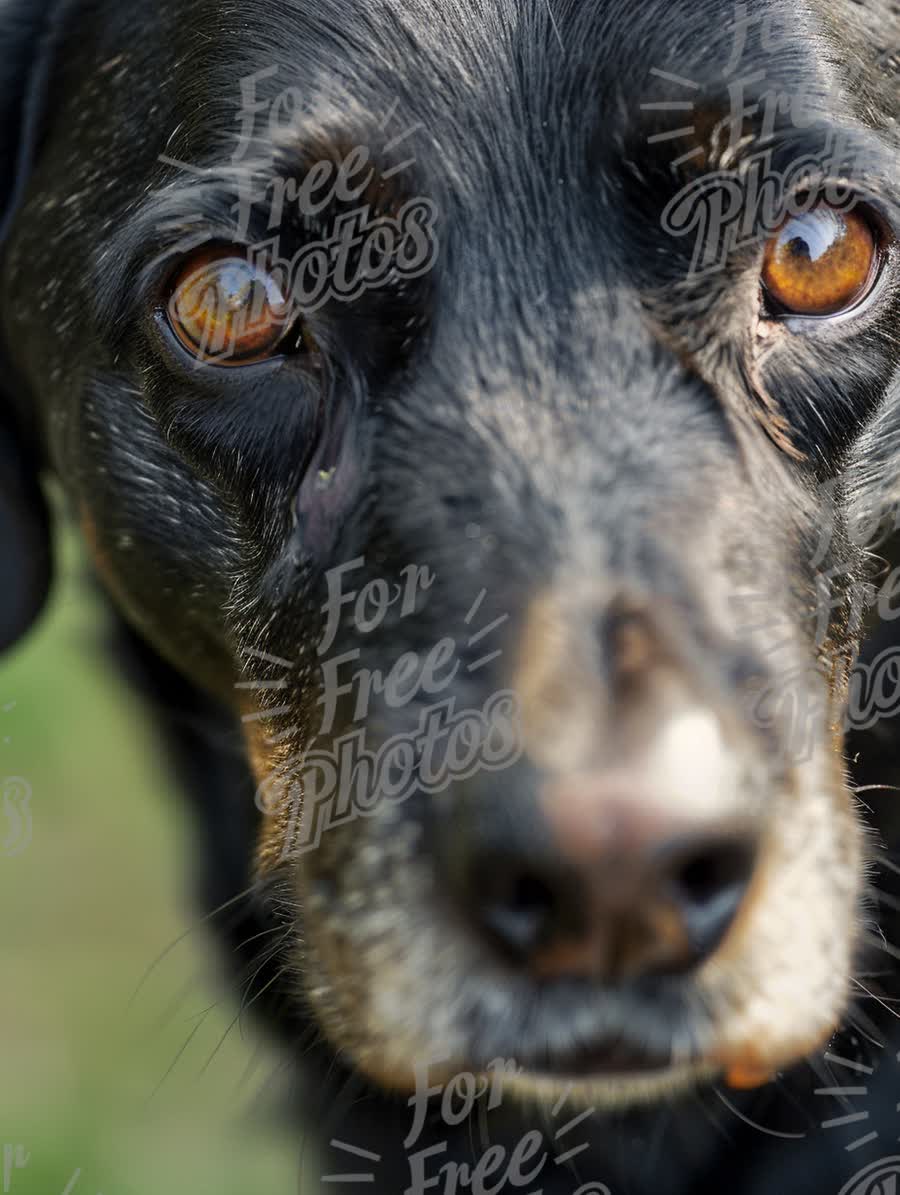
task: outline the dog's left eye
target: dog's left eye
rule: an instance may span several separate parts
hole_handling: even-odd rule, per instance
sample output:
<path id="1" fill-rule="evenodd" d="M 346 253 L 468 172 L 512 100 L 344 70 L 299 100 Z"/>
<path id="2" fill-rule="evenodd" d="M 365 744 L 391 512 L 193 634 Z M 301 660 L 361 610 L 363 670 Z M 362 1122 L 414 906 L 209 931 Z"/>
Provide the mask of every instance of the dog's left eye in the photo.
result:
<path id="1" fill-rule="evenodd" d="M 281 343 L 292 326 L 291 304 L 274 276 L 242 255 L 238 247 L 203 248 L 189 256 L 173 280 L 166 308 L 169 324 L 181 344 L 199 360 L 220 365 L 241 365 L 270 356 Z"/>
<path id="2" fill-rule="evenodd" d="M 870 290 L 877 274 L 878 239 L 870 220 L 859 210 L 841 211 L 821 202 L 806 214 L 789 217 L 767 243 L 764 256 L 762 279 L 767 296 L 773 303 L 775 313 L 814 316 L 835 315 L 856 306 Z"/>

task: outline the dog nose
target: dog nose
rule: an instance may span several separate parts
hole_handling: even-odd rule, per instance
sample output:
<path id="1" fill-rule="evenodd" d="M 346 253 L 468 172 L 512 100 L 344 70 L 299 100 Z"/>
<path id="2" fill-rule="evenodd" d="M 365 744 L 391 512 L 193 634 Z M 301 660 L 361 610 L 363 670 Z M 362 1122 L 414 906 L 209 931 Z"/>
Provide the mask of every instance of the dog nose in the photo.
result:
<path id="1" fill-rule="evenodd" d="M 596 791 L 554 792 L 541 802 L 545 841 L 539 846 L 534 833 L 508 835 L 504 842 L 469 839 L 461 866 L 456 867 L 457 891 L 480 935 L 509 960 L 538 978 L 590 975 L 613 981 L 680 973 L 698 967 L 723 941 L 747 895 L 757 854 L 755 834 L 740 826 L 688 827 L 663 809 L 633 795 L 597 800 Z"/>

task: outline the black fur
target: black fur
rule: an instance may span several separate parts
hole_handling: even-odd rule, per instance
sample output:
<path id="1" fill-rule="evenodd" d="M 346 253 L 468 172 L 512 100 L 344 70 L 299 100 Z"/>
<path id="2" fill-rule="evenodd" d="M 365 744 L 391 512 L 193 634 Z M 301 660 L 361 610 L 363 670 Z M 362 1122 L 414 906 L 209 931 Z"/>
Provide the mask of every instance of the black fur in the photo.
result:
<path id="1" fill-rule="evenodd" d="M 257 970 L 243 945 L 280 915 L 252 885 L 260 819 L 241 738 L 235 685 L 248 676 L 248 648 L 313 665 L 326 568 L 365 553 L 367 578 L 426 563 L 439 579 L 427 607 L 404 626 L 393 621 L 363 643 L 363 663 L 376 667 L 459 626 L 481 583 L 488 590 L 483 617 L 509 613 L 508 661 L 531 597 L 580 559 L 669 605 L 692 673 L 728 707 L 749 675 L 770 669 L 759 642 L 735 643 L 709 615 L 727 576 L 774 595 L 770 612 L 793 627 L 785 662 L 815 656 L 806 617 L 816 581 L 808 564 L 826 518 L 836 522 L 826 561 L 856 583 L 867 562 L 847 531 L 860 518 L 878 519 L 900 495 L 900 282 L 895 245 L 876 308 L 857 320 L 796 337 L 754 374 L 748 365 L 760 244 L 735 252 L 717 275 L 687 280 L 691 246 L 660 229 L 661 210 L 690 175 L 672 171 L 672 142 L 651 140 L 673 117 L 641 106 L 673 96 L 652 68 L 690 78 L 717 114 L 728 106 L 720 68 L 731 52 L 731 3 L 603 0 L 372 0 L 292 0 L 30 3 L 0 4 L 0 362 L 0 545 L 7 563 L 0 598 L 0 647 L 15 640 L 37 614 L 49 583 L 48 521 L 36 478 L 41 468 L 60 478 L 120 616 L 123 648 L 163 718 L 198 819 L 200 887 L 238 981 L 253 971 L 258 1010 L 302 1060 L 307 1109 L 314 1107 L 327 1174 L 347 1167 L 327 1145 L 333 1137 L 381 1152 L 383 1190 L 404 1189 L 408 1113 L 401 1099 L 380 1094 L 324 1042 L 294 983 L 274 984 L 281 958 Z M 275 63 L 280 73 L 258 84 L 269 99 L 290 83 L 302 88 L 301 136 L 280 146 L 270 169 L 289 177 L 344 146 L 368 145 L 381 165 L 416 158 L 378 198 L 389 206 L 422 195 L 436 204 L 440 253 L 426 276 L 322 308 L 306 322 L 319 349 L 237 369 L 193 369 L 159 310 L 180 247 L 199 226 L 212 239 L 233 239 L 235 109 L 241 79 Z M 860 1165 L 821 1131 L 814 1076 L 801 1067 L 776 1087 L 734 1101 L 748 1118 L 805 1140 L 767 1137 L 726 1111 L 711 1089 L 662 1108 L 596 1117 L 576 1175 L 557 1171 L 543 1190 L 563 1193 L 592 1178 L 623 1193 L 837 1191 Z M 776 166 L 821 153 L 827 132 L 840 126 L 863 164 L 857 179 L 892 240 L 900 237 L 900 16 L 889 0 L 771 3 L 760 5 L 790 37 L 755 59 L 768 87 L 809 95 L 820 121 L 800 130 L 783 115 L 773 143 Z M 525 1006 L 498 1025 L 471 996 L 480 1052 L 535 1056 L 559 1035 L 562 1005 Z M 895 726 L 850 741 L 860 780 L 881 784 L 895 765 Z M 547 1117 L 503 1108 L 486 1129 L 512 1143 Z M 827 630 L 836 658 L 849 664 L 861 634 L 837 607 Z M 871 1103 L 888 1139 L 897 1096 L 888 1073 Z M 452 1135 L 455 1156 L 478 1155 L 483 1125 L 467 1123 Z M 291 246 L 325 230 L 338 212 L 285 228 Z M 507 680 L 500 665 L 456 696 L 473 698 Z M 755 742 L 767 762 L 780 751 L 779 728 Z M 262 132 L 243 160 L 267 162 L 273 150 Z M 894 641 L 889 626 L 873 629 L 864 652 Z M 405 716 L 379 709 L 385 733 L 405 729 Z M 261 204 L 255 207 L 246 239 L 265 239 Z M 310 694 L 297 707 L 299 742 L 310 718 Z M 619 1031 L 637 1034 L 638 999 Z M 407 143 L 390 149 L 392 135 L 416 126 Z M 877 809 L 883 835 L 892 833 L 889 810 Z"/>

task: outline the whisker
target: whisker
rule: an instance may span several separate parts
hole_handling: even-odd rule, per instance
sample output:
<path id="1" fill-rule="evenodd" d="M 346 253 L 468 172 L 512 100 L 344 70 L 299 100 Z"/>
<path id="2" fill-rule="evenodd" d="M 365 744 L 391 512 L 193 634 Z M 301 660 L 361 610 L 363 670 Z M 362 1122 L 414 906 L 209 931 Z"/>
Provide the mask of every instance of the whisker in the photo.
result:
<path id="1" fill-rule="evenodd" d="M 227 909 L 245 899 L 257 889 L 257 882 L 253 881 L 247 888 L 233 896 L 205 915 L 190 925 L 154 959 L 145 972 L 131 996 L 126 1007 L 126 1011 L 130 1011 L 142 989 L 153 972 L 160 963 L 183 941 L 202 926 L 210 922 Z"/>
<path id="2" fill-rule="evenodd" d="M 151 1034 L 156 1034 L 169 1022 L 181 1006 L 191 990 L 195 987 L 200 987 L 202 983 L 201 979 L 196 975 L 191 977 L 179 987 L 174 997 L 164 1006 L 163 1010 L 153 1021 L 151 1028 Z"/>
<path id="3" fill-rule="evenodd" d="M 804 1132 L 796 1133 L 777 1130 L 761 1125 L 750 1118 L 726 1097 L 716 1085 L 713 1089 L 715 1094 L 729 1111 L 745 1124 L 768 1135 L 784 1139 L 803 1139 L 808 1135 Z"/>
<path id="4" fill-rule="evenodd" d="M 846 1022 L 872 1045 L 879 1049 L 883 1049 L 885 1044 L 880 1027 L 865 1013 L 857 1007 L 853 1007 L 848 1014 Z"/>
<path id="5" fill-rule="evenodd" d="M 202 1013 L 202 1019 L 196 1024 L 179 1050 L 164 1074 L 157 1084 L 147 1101 L 148 1104 L 153 1101 L 177 1065 L 179 1061 L 202 1026 L 210 1012 L 214 1006 L 211 1006 Z"/>
<path id="6" fill-rule="evenodd" d="M 198 1078 L 203 1076 L 207 1071 L 224 1044 L 232 1029 L 239 1021 L 245 1008 L 244 1003 L 224 1031 L 206 1062 L 198 1074 Z M 261 988 L 247 1004 L 246 1008 L 250 1007 L 290 969 L 284 966 Z"/>
<path id="7" fill-rule="evenodd" d="M 896 874 L 900 875 L 900 867 L 889 859 L 881 852 L 875 852 L 874 857 L 877 862 Z"/>
<path id="8" fill-rule="evenodd" d="M 869 889 L 870 893 L 876 902 L 895 912 L 900 912 L 900 899 L 896 898 L 874 886 Z"/>

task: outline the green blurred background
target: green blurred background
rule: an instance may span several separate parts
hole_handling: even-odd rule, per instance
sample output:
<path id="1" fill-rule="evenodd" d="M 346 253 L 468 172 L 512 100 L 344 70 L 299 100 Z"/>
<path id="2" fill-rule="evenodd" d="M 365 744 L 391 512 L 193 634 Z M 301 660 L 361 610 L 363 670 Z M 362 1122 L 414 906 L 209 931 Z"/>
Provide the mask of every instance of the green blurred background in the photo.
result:
<path id="1" fill-rule="evenodd" d="M 160 743 L 139 701 L 123 682 L 103 645 L 103 611 L 86 581 L 74 536 L 61 544 L 59 576 L 50 606 L 37 628 L 0 663 L 0 778 L 23 777 L 31 787 L 31 841 L 16 854 L 1 849 L 11 821 L 0 803 L 0 938 L 3 956 L 0 990 L 0 1195 L 288 1195 L 296 1190 L 301 1138 L 273 1113 L 280 1075 L 277 1058 L 263 1050 L 246 1025 L 235 1024 L 236 1004 L 217 980 L 215 962 L 190 902 L 190 838 Z"/>

